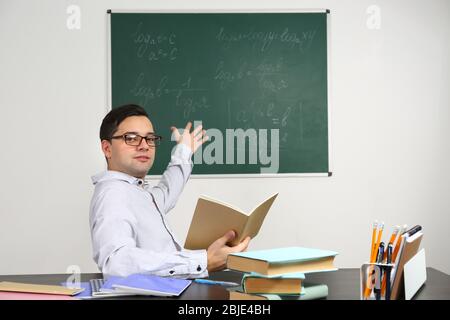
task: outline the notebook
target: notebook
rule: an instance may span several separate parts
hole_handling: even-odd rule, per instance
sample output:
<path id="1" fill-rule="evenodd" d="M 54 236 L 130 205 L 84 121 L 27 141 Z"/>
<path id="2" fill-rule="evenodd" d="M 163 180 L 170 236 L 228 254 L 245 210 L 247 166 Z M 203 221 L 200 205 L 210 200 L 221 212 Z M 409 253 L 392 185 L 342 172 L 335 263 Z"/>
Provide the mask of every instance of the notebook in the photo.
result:
<path id="1" fill-rule="evenodd" d="M 140 295 L 169 296 L 179 296 L 192 282 L 191 280 L 177 279 L 144 274 L 133 274 L 125 278 L 111 277 L 105 282 L 104 288 L 103 286 L 101 291 L 121 293 L 126 293 Z"/>
<path id="2" fill-rule="evenodd" d="M 339 253 L 333 251 L 299 247 L 286 247 L 282 248 L 242 252 L 230 254 L 227 259 L 227 268 L 243 272 L 254 272 L 266 275 L 279 275 L 289 273 L 307 273 L 323 271 L 333 271 L 338 269 L 333 265 L 335 256 Z"/>

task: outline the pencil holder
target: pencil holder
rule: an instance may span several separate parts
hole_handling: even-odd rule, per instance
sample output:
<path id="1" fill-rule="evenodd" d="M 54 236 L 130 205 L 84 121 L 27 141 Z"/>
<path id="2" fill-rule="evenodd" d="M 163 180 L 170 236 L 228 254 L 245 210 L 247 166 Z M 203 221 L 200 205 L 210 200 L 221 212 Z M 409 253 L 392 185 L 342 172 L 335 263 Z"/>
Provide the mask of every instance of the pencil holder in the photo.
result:
<path id="1" fill-rule="evenodd" d="M 360 269 L 360 300 L 389 300 L 391 293 L 391 282 L 394 266 L 394 264 L 378 263 L 364 263 Z"/>
<path id="2" fill-rule="evenodd" d="M 360 271 L 360 298 L 363 300 L 371 300 L 375 299 L 386 300 L 402 299 L 409 300 L 413 298 L 424 284 L 427 278 L 426 266 L 425 249 L 421 249 L 403 265 L 400 269 L 394 264 L 372 263 L 366 263 L 361 266 Z M 391 286 L 388 286 L 387 278 L 390 279 Z M 398 281 L 397 290 L 395 288 L 395 281 Z"/>

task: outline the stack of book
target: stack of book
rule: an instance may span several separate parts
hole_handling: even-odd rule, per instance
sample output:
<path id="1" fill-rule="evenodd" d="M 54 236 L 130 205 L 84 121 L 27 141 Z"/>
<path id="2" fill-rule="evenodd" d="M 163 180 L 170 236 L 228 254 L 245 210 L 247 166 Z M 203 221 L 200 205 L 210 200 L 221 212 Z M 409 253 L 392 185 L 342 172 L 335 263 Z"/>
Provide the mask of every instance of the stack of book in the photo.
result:
<path id="1" fill-rule="evenodd" d="M 274 249 L 242 252 L 229 255 L 227 261 L 227 268 L 231 270 L 239 271 L 244 273 L 242 280 L 241 287 L 229 289 L 230 293 L 230 300 L 308 300 L 326 298 L 328 294 L 328 288 L 326 284 L 315 284 L 305 282 L 305 274 L 316 272 L 324 272 L 338 270 L 334 265 L 334 258 L 339 253 L 332 251 L 298 247 L 287 247 Z"/>

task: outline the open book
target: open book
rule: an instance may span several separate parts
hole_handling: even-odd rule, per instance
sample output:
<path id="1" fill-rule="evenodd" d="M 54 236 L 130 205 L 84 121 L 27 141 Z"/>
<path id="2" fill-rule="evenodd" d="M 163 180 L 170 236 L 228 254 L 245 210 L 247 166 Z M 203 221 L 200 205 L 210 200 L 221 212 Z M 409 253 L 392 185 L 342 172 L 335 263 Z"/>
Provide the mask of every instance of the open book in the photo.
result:
<path id="1" fill-rule="evenodd" d="M 278 194 L 276 193 L 260 204 L 248 214 L 239 209 L 232 206 L 204 196 L 201 196 L 198 200 L 192 221 L 188 233 L 185 244 L 185 248 L 194 250 L 199 249 L 206 249 L 216 240 L 223 236 L 228 231 L 233 229 L 236 233 L 236 237 L 229 245 L 234 246 L 238 244 L 248 236 L 254 238 L 258 233 L 266 215 Z"/>

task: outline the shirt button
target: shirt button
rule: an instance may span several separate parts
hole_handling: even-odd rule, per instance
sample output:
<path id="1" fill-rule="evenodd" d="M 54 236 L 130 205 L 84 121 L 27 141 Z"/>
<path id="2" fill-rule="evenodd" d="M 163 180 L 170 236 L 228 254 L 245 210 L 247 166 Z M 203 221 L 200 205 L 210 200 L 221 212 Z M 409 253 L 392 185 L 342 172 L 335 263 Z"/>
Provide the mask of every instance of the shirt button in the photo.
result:
<path id="1" fill-rule="evenodd" d="M 200 265 L 198 265 L 197 270 L 197 271 L 201 271 L 202 270 Z"/>

